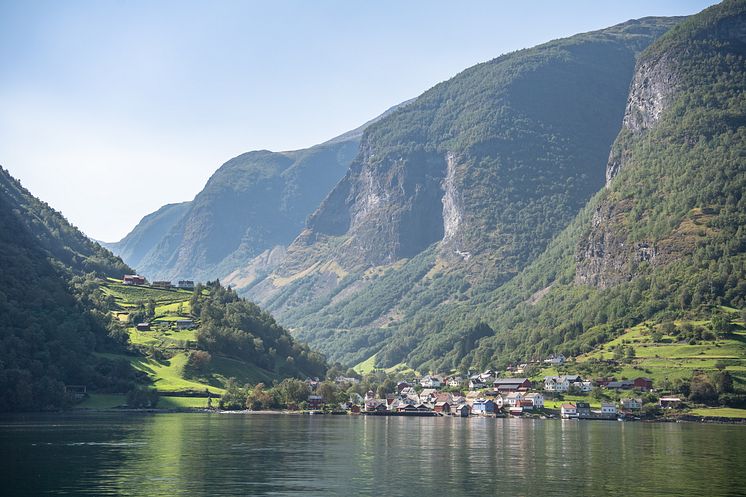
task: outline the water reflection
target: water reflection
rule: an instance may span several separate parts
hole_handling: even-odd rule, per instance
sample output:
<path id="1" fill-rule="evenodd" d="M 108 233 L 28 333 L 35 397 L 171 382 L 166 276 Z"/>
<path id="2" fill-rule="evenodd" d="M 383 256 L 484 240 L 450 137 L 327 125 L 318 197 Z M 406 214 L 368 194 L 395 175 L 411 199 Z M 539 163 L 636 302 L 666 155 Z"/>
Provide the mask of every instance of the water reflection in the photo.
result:
<path id="1" fill-rule="evenodd" d="M 133 415 L 91 415 L 38 416 L 0 420 L 0 444 L 4 471 L 0 479 L 4 495 L 147 495 L 151 496 L 254 495 L 452 495 L 477 493 L 481 495 L 740 495 L 746 487 L 746 477 L 740 469 L 746 461 L 746 428 L 734 426 L 496 419 L 181 414 Z"/>

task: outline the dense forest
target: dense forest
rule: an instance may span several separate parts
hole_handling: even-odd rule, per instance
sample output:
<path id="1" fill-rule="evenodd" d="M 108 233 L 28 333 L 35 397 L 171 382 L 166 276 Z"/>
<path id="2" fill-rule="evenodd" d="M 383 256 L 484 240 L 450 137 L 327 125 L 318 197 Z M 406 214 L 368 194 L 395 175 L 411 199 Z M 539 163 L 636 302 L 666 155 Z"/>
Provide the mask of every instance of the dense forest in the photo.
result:
<path id="1" fill-rule="evenodd" d="M 87 238 L 49 206 L 35 198 L 4 170 L 0 170 L 0 411 L 54 408 L 66 404 L 64 384 L 85 384 L 94 389 L 121 391 L 129 388 L 137 376 L 127 363 L 117 363 L 97 358 L 92 351 L 118 349 L 117 326 L 106 311 L 106 303 L 85 284 L 86 275 L 119 276 L 131 270 L 109 252 Z"/>
<path id="2" fill-rule="evenodd" d="M 197 335 L 199 348 L 209 352 L 235 358 L 276 373 L 282 377 L 324 377 L 326 366 L 324 357 L 295 341 L 286 330 L 279 326 L 271 315 L 253 303 L 239 297 L 234 290 L 222 286 L 219 281 L 207 282 L 204 293 L 202 285 L 198 285 L 192 298 L 190 307 L 194 316 L 201 320 Z"/>

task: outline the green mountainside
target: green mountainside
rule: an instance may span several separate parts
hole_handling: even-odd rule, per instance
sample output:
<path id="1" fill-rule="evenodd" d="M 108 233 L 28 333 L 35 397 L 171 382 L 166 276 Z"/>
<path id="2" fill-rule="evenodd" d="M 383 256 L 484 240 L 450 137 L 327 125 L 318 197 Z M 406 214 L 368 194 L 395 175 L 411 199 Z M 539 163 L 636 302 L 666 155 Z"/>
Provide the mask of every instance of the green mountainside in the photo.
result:
<path id="1" fill-rule="evenodd" d="M 90 240 L 66 221 L 62 215 L 34 197 L 4 169 L 0 168 L 0 393 L 0 411 L 57 407 L 64 403 L 64 384 L 87 384 L 94 388 L 123 389 L 132 376 L 127 372 L 116 371 L 116 367 L 98 360 L 91 354 L 95 350 L 116 347 L 116 343 L 109 335 L 109 318 L 90 300 L 93 296 L 80 284 L 84 273 L 118 277 L 131 270 L 109 252 Z"/>
<path id="2" fill-rule="evenodd" d="M 693 347 L 701 340 L 719 349 L 737 372 L 743 369 L 742 359 L 721 347 L 739 339 L 744 319 L 735 310 L 746 308 L 746 200 L 743 195 L 746 190 L 746 126 L 746 1 L 728 1 L 708 9 L 672 29 L 642 54 L 636 66 L 621 130 L 611 150 L 606 173 L 607 187 L 593 197 L 566 229 L 555 238 L 545 252 L 507 284 L 471 303 L 446 305 L 404 327 L 379 350 L 376 358 L 382 366 L 403 362 L 421 369 L 507 364 L 514 361 L 544 357 L 552 351 L 573 355 L 593 352 L 642 322 L 674 342 Z M 686 348 L 678 354 L 697 355 L 698 351 Z"/>
<path id="3" fill-rule="evenodd" d="M 269 309 L 303 338 L 333 359 L 355 364 L 396 342 L 402 361 L 416 344 L 392 340 L 402 331 L 426 319 L 428 328 L 419 330 L 422 335 L 439 336 L 443 322 L 429 318 L 459 302 L 476 303 L 507 282 L 541 254 L 553 238 L 564 229 L 586 202 L 605 184 L 603 165 L 620 127 L 637 55 L 680 19 L 646 18 L 515 52 L 468 69 L 423 94 L 408 105 L 367 128 L 359 152 L 344 179 L 332 190 L 270 275 L 243 291 Z M 485 332 L 477 327 L 471 345 Z M 436 358 L 449 351 L 430 350 Z"/>
<path id="4" fill-rule="evenodd" d="M 171 395 L 203 395 L 208 388 L 217 395 L 232 378 L 245 382 L 270 381 L 287 377 L 323 376 L 326 366 L 324 358 L 297 342 L 264 311 L 217 283 L 197 287 L 196 292 L 119 284 L 123 275 L 134 271 L 98 244 L 91 241 L 57 212 L 33 196 L 5 170 L 0 167 L 0 411 L 36 410 L 64 407 L 74 400 L 66 391 L 65 386 L 84 386 L 91 393 L 125 393 L 137 387 L 151 387 Z M 135 324 L 152 319 L 153 330 L 144 335 L 138 334 Z M 192 322 L 187 329 L 180 330 L 176 321 Z"/>

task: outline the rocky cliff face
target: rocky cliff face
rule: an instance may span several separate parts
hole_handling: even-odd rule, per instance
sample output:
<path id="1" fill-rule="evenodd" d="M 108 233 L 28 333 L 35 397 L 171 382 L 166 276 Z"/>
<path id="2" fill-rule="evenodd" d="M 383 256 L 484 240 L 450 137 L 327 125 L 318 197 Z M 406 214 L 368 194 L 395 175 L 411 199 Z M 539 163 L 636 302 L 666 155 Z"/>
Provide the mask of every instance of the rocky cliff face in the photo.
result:
<path id="1" fill-rule="evenodd" d="M 345 177 L 334 189 L 321 207 L 310 220 L 308 226 L 318 236 L 346 235 L 346 251 L 336 260 L 349 270 L 361 266 L 371 266 L 389 264 L 398 259 L 412 257 L 443 236 L 441 190 L 439 186 L 445 175 L 445 161 L 439 154 L 420 152 L 415 152 L 402 156 L 377 156 L 368 146 L 363 145 L 361 152 Z"/>
<path id="2" fill-rule="evenodd" d="M 744 2 L 730 1 L 723 4 L 724 10 L 732 10 L 733 16 L 710 19 L 706 22 L 686 22 L 667 33 L 652 49 L 645 52 L 637 62 L 622 123 L 622 129 L 612 148 L 606 168 L 606 191 L 596 208 L 587 235 L 580 240 L 576 252 L 576 283 L 606 288 L 631 279 L 640 272 L 640 267 L 658 267 L 678 259 L 692 250 L 691 241 L 698 237 L 680 225 L 673 227 L 669 233 L 662 233 L 660 227 L 656 236 L 639 237 L 631 235 L 631 225 L 646 222 L 647 214 L 638 206 L 647 200 L 618 194 L 615 180 L 624 169 L 645 166 L 646 161 L 658 160 L 650 151 L 671 139 L 669 134 L 657 134 L 656 131 L 683 92 L 701 91 L 709 85 L 713 85 L 711 92 L 717 92 L 715 75 L 743 54 L 743 45 L 746 40 Z M 684 149 L 693 147 L 701 138 L 702 132 L 683 128 L 684 143 L 680 144 Z M 706 67 L 719 57 L 720 68 Z M 659 192 L 662 201 L 672 192 Z M 709 77 L 691 75 L 710 71 Z M 689 105 L 697 105 L 699 101 L 693 101 Z"/>
<path id="3" fill-rule="evenodd" d="M 674 61 L 670 54 L 665 54 L 650 60 L 643 60 L 638 64 L 631 84 L 630 91 L 622 124 L 623 133 L 638 136 L 656 125 L 665 109 L 669 106 L 676 93 L 678 76 Z M 629 160 L 628 152 L 623 146 L 615 145 L 611 151 L 606 170 L 606 186 L 608 187 L 613 178 L 623 169 Z"/>
<path id="4" fill-rule="evenodd" d="M 637 54 L 677 20 L 652 18 L 628 23 L 509 54 L 473 67 L 440 84 L 366 130 L 358 154 L 344 178 L 334 188 L 287 250 L 286 258 L 267 277 L 251 286 L 247 293 L 336 359 L 346 352 L 324 340 L 330 329 L 361 329 L 365 327 L 391 327 L 419 312 L 455 300 L 463 302 L 507 281 L 544 249 L 549 241 L 574 217 L 577 211 L 604 183 L 603 167 L 614 137 L 618 134 Z M 361 354 L 358 341 L 346 339 L 351 354 Z"/>

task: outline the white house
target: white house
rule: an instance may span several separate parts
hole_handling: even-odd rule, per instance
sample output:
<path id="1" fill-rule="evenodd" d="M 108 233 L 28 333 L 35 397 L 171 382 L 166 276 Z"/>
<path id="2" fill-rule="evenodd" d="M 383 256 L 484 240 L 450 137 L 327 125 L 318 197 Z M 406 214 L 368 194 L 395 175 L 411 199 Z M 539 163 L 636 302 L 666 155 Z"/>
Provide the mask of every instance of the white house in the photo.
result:
<path id="1" fill-rule="evenodd" d="M 518 402 L 519 401 L 524 399 L 525 397 L 523 393 L 521 392 L 511 392 L 505 397 L 504 401 L 508 406 L 514 407 Z"/>
<path id="2" fill-rule="evenodd" d="M 540 393 L 536 392 L 532 392 L 525 396 L 525 400 L 531 401 L 535 409 L 543 409 L 544 405 L 544 396 Z"/>
<path id="3" fill-rule="evenodd" d="M 617 409 L 616 404 L 612 403 L 603 402 L 601 405 L 601 413 L 607 415 L 617 414 Z"/>
<path id="4" fill-rule="evenodd" d="M 437 390 L 433 388 L 425 388 L 420 392 L 419 397 L 420 401 L 424 403 L 434 403 L 437 395 Z"/>
<path id="5" fill-rule="evenodd" d="M 559 355 L 553 355 L 543 361 L 545 363 L 555 365 L 559 365 L 563 364 L 566 360 L 565 356 L 561 354 L 557 354 Z"/>
<path id="6" fill-rule="evenodd" d="M 448 379 L 447 384 L 450 387 L 460 387 L 464 384 L 464 379 L 460 376 L 453 376 Z"/>
<path id="7" fill-rule="evenodd" d="M 561 409 L 561 417 L 565 419 L 573 418 L 577 417 L 577 407 L 573 404 L 562 404 Z"/>
<path id="8" fill-rule="evenodd" d="M 420 385 L 424 388 L 441 388 L 442 382 L 440 378 L 436 376 L 432 376 L 428 375 L 420 380 Z"/>
<path id="9" fill-rule="evenodd" d="M 544 390 L 548 392 L 566 392 L 569 388 L 569 382 L 566 376 L 546 376 L 544 379 Z"/>
<path id="10" fill-rule="evenodd" d="M 548 392 L 567 392 L 571 385 L 574 386 L 583 391 L 588 391 L 592 390 L 592 385 L 589 381 L 587 386 L 588 390 L 584 390 L 583 381 L 581 377 L 577 375 L 563 375 L 561 376 L 548 376 L 544 377 L 544 390 Z"/>
<path id="11" fill-rule="evenodd" d="M 621 404 L 623 409 L 630 410 L 640 410 L 642 407 L 642 399 L 636 398 L 638 399 L 632 398 L 628 398 L 626 399 L 621 399 Z"/>

